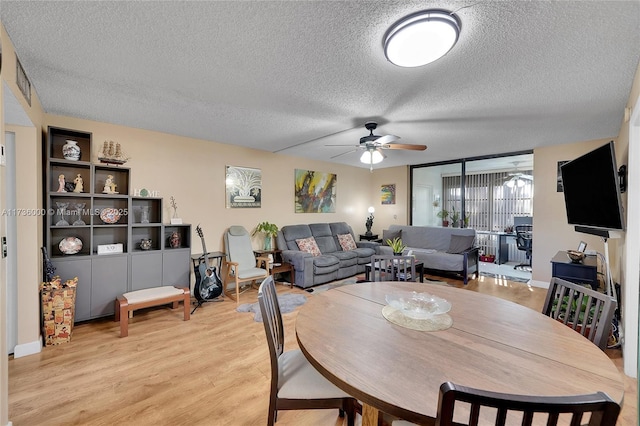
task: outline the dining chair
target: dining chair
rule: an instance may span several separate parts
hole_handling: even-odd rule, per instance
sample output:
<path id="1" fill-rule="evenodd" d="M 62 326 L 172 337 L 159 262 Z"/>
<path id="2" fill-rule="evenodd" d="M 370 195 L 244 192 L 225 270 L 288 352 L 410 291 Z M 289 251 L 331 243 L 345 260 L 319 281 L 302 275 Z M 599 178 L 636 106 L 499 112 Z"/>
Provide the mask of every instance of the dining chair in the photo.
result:
<path id="1" fill-rule="evenodd" d="M 298 410 L 338 408 L 340 417 L 347 415 L 347 422 L 349 426 L 354 426 L 355 418 L 356 400 L 323 377 L 308 361 L 300 349 L 284 351 L 284 333 L 283 322 L 273 278 L 269 276 L 259 285 L 258 298 L 269 350 L 271 365 L 271 383 L 267 426 L 272 426 L 276 422 L 278 410 Z"/>
<path id="2" fill-rule="evenodd" d="M 416 281 L 415 262 L 415 258 L 411 256 L 381 255 L 373 255 L 371 259 L 371 266 L 370 281 L 374 282 L 379 281 Z"/>
<path id="3" fill-rule="evenodd" d="M 590 288 L 555 277 L 551 280 L 542 310 L 543 314 L 562 322 L 587 338 L 603 350 L 607 347 L 613 317 L 617 304 L 616 300 L 612 297 L 594 290 Z"/>
<path id="4" fill-rule="evenodd" d="M 269 261 L 268 257 L 264 256 L 256 258 L 251 243 L 250 237 L 248 232 L 243 226 L 230 226 L 224 235 L 224 240 L 226 251 L 226 256 L 223 260 L 222 269 L 224 294 L 239 303 L 240 294 L 250 288 L 256 281 L 261 280 L 269 276 Z M 235 293 L 229 290 L 231 284 L 235 285 Z M 242 288 L 242 283 L 250 283 Z M 266 265 L 266 268 L 260 268 L 262 264 Z"/>
<path id="5" fill-rule="evenodd" d="M 518 424 L 529 426 L 540 421 L 547 426 L 554 426 L 560 424 L 599 426 L 615 426 L 621 407 L 605 393 L 599 392 L 590 394 L 567 396 L 537 396 L 502 393 L 466 387 L 445 381 L 440 387 L 436 422 L 436 426 L 455 426 L 466 425 L 473 426 L 489 424 L 500 426 L 507 424 Z M 395 420 L 391 426 L 406 426 L 414 424 L 401 420 Z"/>

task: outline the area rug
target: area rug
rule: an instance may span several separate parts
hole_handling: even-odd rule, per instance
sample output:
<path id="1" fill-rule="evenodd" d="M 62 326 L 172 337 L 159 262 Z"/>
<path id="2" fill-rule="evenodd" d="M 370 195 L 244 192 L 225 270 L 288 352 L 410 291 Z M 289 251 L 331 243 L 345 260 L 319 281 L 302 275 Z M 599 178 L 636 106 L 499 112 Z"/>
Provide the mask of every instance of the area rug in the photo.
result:
<path id="1" fill-rule="evenodd" d="M 305 303 L 307 299 L 305 295 L 299 294 L 283 294 L 278 296 L 278 300 L 280 307 L 281 313 L 289 313 Z M 250 312 L 254 313 L 254 321 L 258 322 L 262 322 L 262 316 L 258 302 L 254 303 L 243 304 L 237 307 L 237 312 Z"/>

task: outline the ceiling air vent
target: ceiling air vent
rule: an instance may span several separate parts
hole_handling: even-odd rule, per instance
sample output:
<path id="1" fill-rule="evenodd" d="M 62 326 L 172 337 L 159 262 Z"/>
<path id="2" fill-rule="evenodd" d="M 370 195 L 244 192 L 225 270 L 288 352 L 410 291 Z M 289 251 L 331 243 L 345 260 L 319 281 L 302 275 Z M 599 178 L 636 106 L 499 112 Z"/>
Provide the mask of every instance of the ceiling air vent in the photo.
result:
<path id="1" fill-rule="evenodd" d="M 31 105 L 31 84 L 16 54 L 16 81 L 17 85 L 24 96 L 30 107 Z"/>

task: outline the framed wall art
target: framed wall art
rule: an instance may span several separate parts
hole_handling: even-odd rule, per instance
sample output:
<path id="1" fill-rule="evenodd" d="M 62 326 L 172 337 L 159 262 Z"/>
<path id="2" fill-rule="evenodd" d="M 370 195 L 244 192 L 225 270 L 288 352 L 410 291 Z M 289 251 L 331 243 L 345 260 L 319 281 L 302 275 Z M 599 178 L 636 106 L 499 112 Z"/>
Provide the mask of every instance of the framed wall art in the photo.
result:
<path id="1" fill-rule="evenodd" d="M 226 193 L 226 208 L 257 208 L 261 207 L 261 170 L 259 169 L 231 166 L 226 166 L 226 177 L 225 181 Z"/>
<path id="2" fill-rule="evenodd" d="M 563 192 L 563 185 L 561 171 L 561 166 L 564 164 L 568 163 L 568 161 L 558 161 L 557 164 L 557 192 Z"/>
<path id="3" fill-rule="evenodd" d="M 337 178 L 336 174 L 305 170 L 295 169 L 294 189 L 295 197 L 295 213 L 335 213 L 336 207 L 336 198 Z"/>
<path id="4" fill-rule="evenodd" d="M 381 205 L 392 205 L 396 203 L 396 184 L 382 184 L 381 187 Z"/>

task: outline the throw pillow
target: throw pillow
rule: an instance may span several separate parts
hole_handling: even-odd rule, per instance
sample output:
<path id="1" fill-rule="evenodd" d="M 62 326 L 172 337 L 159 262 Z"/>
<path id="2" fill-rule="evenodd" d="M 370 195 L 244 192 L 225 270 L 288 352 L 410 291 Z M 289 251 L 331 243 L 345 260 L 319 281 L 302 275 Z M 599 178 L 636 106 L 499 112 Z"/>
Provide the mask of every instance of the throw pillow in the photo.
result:
<path id="1" fill-rule="evenodd" d="M 451 235 L 450 246 L 446 253 L 458 254 L 463 252 L 471 248 L 476 237 L 472 235 L 464 236 L 466 235 Z"/>
<path id="2" fill-rule="evenodd" d="M 382 240 L 382 244 L 388 246 L 387 240 L 391 240 L 392 241 L 396 238 L 401 238 L 402 229 L 394 231 L 387 230 L 383 230 Z"/>
<path id="3" fill-rule="evenodd" d="M 295 239 L 299 249 L 304 252 L 310 253 L 314 256 L 320 256 L 321 253 L 317 244 L 313 236 L 303 239 Z"/>
<path id="4" fill-rule="evenodd" d="M 353 238 L 354 237 L 350 234 L 339 234 L 337 235 L 340 245 L 344 251 L 355 250 L 357 247 L 356 243 Z"/>

